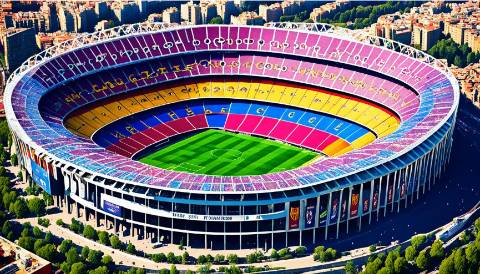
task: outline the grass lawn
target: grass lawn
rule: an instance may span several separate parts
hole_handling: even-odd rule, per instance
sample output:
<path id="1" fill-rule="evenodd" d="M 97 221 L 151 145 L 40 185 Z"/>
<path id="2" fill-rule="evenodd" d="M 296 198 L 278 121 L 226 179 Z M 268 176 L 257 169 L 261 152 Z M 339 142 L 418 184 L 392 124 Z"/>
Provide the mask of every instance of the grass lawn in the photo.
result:
<path id="1" fill-rule="evenodd" d="M 265 174 L 275 172 L 296 168 L 320 156 L 320 154 L 304 149 L 290 145 L 258 137 L 240 134 L 219 130 L 209 129 L 160 149 L 140 159 L 140 162 L 162 168 L 199 174 L 218 175 L 228 175 L 232 176 Z"/>

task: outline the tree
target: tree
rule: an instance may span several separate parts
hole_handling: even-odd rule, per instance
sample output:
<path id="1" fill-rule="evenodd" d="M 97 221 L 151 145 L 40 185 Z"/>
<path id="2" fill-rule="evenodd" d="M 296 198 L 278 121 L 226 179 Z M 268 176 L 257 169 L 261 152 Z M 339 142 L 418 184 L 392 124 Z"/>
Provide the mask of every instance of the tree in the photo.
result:
<path id="1" fill-rule="evenodd" d="M 6 171 L 5 167 L 1 166 L 0 167 L 0 176 L 6 176 Z"/>
<path id="2" fill-rule="evenodd" d="M 439 274 L 451 274 L 455 273 L 455 268 L 454 259 L 452 255 L 443 260 L 442 261 L 439 268 Z"/>
<path id="3" fill-rule="evenodd" d="M 197 263 L 200 264 L 205 264 L 207 261 L 205 256 L 204 255 L 200 255 L 197 259 Z"/>
<path id="4" fill-rule="evenodd" d="M 86 225 L 83 230 L 83 236 L 87 238 L 92 240 L 96 240 L 97 238 L 97 233 L 95 229 L 90 225 Z"/>
<path id="5" fill-rule="evenodd" d="M 167 262 L 171 264 L 177 263 L 176 262 L 176 258 L 174 253 L 173 252 L 169 252 L 166 257 L 167 257 Z"/>
<path id="6" fill-rule="evenodd" d="M 189 254 L 186 250 L 185 252 L 183 252 L 181 261 L 182 263 L 183 264 L 187 264 L 188 262 Z"/>
<path id="7" fill-rule="evenodd" d="M 126 248 L 126 252 L 132 254 L 134 254 L 136 252 L 136 248 L 135 247 L 132 243 L 128 243 L 127 247 Z"/>
<path id="8" fill-rule="evenodd" d="M 44 244 L 45 246 L 45 241 L 42 239 L 37 239 L 36 241 L 35 239 L 34 245 L 34 249 L 33 247 L 34 253 L 37 253 L 37 250 L 41 248 Z"/>
<path id="9" fill-rule="evenodd" d="M 75 263 L 80 262 L 80 257 L 76 249 L 77 248 L 71 247 L 70 248 L 67 252 L 65 256 L 66 256 L 66 261 L 69 265 L 73 265 Z"/>
<path id="10" fill-rule="evenodd" d="M 168 273 L 173 274 L 177 274 L 178 272 L 175 266 L 175 265 L 172 264 L 170 268 L 170 272 Z"/>
<path id="11" fill-rule="evenodd" d="M 121 247 L 121 243 L 122 245 L 121 241 L 120 241 L 118 236 L 114 235 L 113 234 L 110 238 L 110 243 L 112 247 L 116 249 L 120 249 Z"/>
<path id="12" fill-rule="evenodd" d="M 62 219 L 57 219 L 56 221 L 56 225 L 60 226 L 61 227 L 65 226 L 64 225 L 64 223 Z"/>
<path id="13" fill-rule="evenodd" d="M 94 250 L 90 250 L 88 254 L 87 261 L 94 266 L 96 266 L 100 265 L 102 259 L 103 253 L 104 252 Z"/>
<path id="14" fill-rule="evenodd" d="M 347 274 L 356 274 L 357 272 L 357 267 L 352 261 L 348 261 L 346 264 L 344 269 Z"/>
<path id="15" fill-rule="evenodd" d="M 420 246 L 426 242 L 426 236 L 424 235 L 416 235 L 411 238 L 411 246 L 412 246 L 416 249 L 414 250 L 418 250 Z"/>
<path id="16" fill-rule="evenodd" d="M 210 21 L 210 24 L 223 24 L 223 19 L 219 16 L 215 16 L 217 17 L 213 17 Z"/>
<path id="17" fill-rule="evenodd" d="M 68 252 L 72 245 L 72 241 L 66 239 L 62 241 L 58 249 L 60 253 L 65 254 Z"/>
<path id="18" fill-rule="evenodd" d="M 5 209 L 10 209 L 10 205 L 13 204 L 14 204 L 17 199 L 17 193 L 15 191 L 11 191 L 9 192 L 4 194 L 3 199 L 2 197 L 3 204 Z"/>
<path id="19" fill-rule="evenodd" d="M 25 199 L 17 199 L 14 204 L 13 206 L 13 210 L 16 217 L 17 218 L 21 218 L 25 217 L 28 212 L 28 208 L 26 202 L 23 200 Z"/>
<path id="20" fill-rule="evenodd" d="M 414 261 L 416 259 L 417 253 L 417 252 L 413 246 L 408 246 L 405 251 L 405 257 L 407 261 Z"/>
<path id="21" fill-rule="evenodd" d="M 54 201 L 53 200 L 53 196 L 44 191 L 43 193 L 42 191 L 42 197 L 44 201 L 46 206 L 50 206 L 53 205 Z"/>
<path id="22" fill-rule="evenodd" d="M 429 258 L 427 252 L 424 250 L 422 250 L 419 254 L 416 259 L 416 263 L 417 267 L 421 270 L 425 270 L 428 268 L 429 264 Z"/>
<path id="23" fill-rule="evenodd" d="M 153 254 L 152 256 L 152 260 L 157 263 L 160 262 L 166 262 L 167 260 L 167 258 L 165 254 L 163 253 L 159 253 L 157 254 Z"/>
<path id="24" fill-rule="evenodd" d="M 296 248 L 295 251 L 295 255 L 299 257 L 303 256 L 305 255 L 307 250 L 305 246 L 300 246 Z"/>
<path id="25" fill-rule="evenodd" d="M 38 249 L 35 253 L 39 256 L 49 261 L 54 261 L 57 256 L 56 255 L 56 249 L 54 244 L 48 243 L 50 244 L 47 244 Z"/>
<path id="26" fill-rule="evenodd" d="M 100 266 L 94 269 L 89 271 L 88 274 L 108 274 L 109 272 L 109 268 L 108 270 L 107 266 Z"/>
<path id="27" fill-rule="evenodd" d="M 82 246 L 81 252 L 81 256 L 83 260 L 86 260 L 90 251 L 90 248 L 88 246 L 84 246 L 83 248 Z"/>
<path id="28" fill-rule="evenodd" d="M 466 273 L 467 271 L 467 262 L 463 248 L 460 248 L 456 250 L 454 254 L 454 261 L 455 273 L 459 274 Z"/>
<path id="29" fill-rule="evenodd" d="M 44 240 L 45 238 L 45 242 L 50 243 L 54 242 L 53 241 L 53 235 L 49 230 L 45 235 Z"/>
<path id="30" fill-rule="evenodd" d="M 230 265 L 231 264 L 237 264 L 238 262 L 238 256 L 235 254 L 229 254 L 227 257 L 227 259 Z"/>
<path id="31" fill-rule="evenodd" d="M 86 268 L 83 262 L 75 262 L 77 263 L 72 264 L 70 274 L 85 274 L 86 272 Z"/>
<path id="32" fill-rule="evenodd" d="M 110 255 L 106 255 L 102 257 L 101 262 L 101 263 L 105 265 L 109 268 L 112 266 L 113 262 L 113 260 L 111 256 Z"/>
<path id="33" fill-rule="evenodd" d="M 438 240 L 435 240 L 431 247 L 430 252 L 430 257 L 434 258 L 435 259 L 440 259 L 444 256 L 444 252 L 443 243 L 442 241 L 437 239 Z"/>
<path id="34" fill-rule="evenodd" d="M 104 231 L 100 231 L 99 233 L 98 231 L 98 238 L 100 243 L 104 245 L 110 245 L 109 237 L 108 233 Z"/>
<path id="35" fill-rule="evenodd" d="M 23 175 L 22 171 L 19 171 L 16 176 L 18 176 L 16 177 L 20 180 L 18 181 L 23 181 Z"/>
<path id="36" fill-rule="evenodd" d="M 279 255 L 277 251 L 278 250 L 276 250 L 272 248 L 270 252 L 270 257 L 273 261 L 274 259 L 274 261 L 279 259 Z"/>
<path id="37" fill-rule="evenodd" d="M 405 258 L 401 257 L 399 257 L 395 260 L 394 265 L 394 269 L 395 273 L 402 273 L 406 272 L 406 271 L 408 267 L 408 263 Z"/>
<path id="38" fill-rule="evenodd" d="M 18 164 L 18 158 L 16 154 L 12 154 L 10 158 L 11 164 L 13 166 L 17 166 Z"/>
<path id="39" fill-rule="evenodd" d="M 43 232 L 38 228 L 40 227 L 35 226 L 33 229 L 33 236 L 36 238 L 43 238 Z"/>
<path id="40" fill-rule="evenodd" d="M 32 251 L 33 251 L 34 247 L 34 244 L 35 240 L 31 237 L 27 236 L 23 236 L 18 239 L 18 245 L 27 250 Z"/>
<path id="41" fill-rule="evenodd" d="M 4 223 L 2 227 L 2 235 L 8 235 L 9 232 L 12 232 L 12 226 L 10 222 L 8 221 L 4 222 Z"/>

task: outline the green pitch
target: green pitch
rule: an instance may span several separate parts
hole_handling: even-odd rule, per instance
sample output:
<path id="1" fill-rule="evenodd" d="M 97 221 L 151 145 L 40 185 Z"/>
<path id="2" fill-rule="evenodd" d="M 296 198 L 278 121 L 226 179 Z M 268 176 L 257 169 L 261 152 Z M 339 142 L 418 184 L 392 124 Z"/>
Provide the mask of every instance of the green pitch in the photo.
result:
<path id="1" fill-rule="evenodd" d="M 320 156 L 320 154 L 290 145 L 270 140 L 252 136 L 211 129 L 202 132 L 170 145 L 139 159 L 140 162 L 166 169 L 200 174 L 237 176 L 244 175 L 257 175 L 281 171 L 296 168 Z"/>

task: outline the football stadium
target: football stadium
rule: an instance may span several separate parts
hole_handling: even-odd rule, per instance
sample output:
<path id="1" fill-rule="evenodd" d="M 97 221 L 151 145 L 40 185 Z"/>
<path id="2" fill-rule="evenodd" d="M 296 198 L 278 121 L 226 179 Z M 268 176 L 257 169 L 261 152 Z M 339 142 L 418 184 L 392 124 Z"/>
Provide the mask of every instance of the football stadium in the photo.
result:
<path id="1" fill-rule="evenodd" d="M 81 220 L 92 221 L 105 229 L 154 242 L 181 244 L 197 248 L 228 249 L 266 248 L 316 244 L 340 238 L 415 204 L 425 192 L 431 190 L 448 163 L 459 98 L 458 85 L 445 64 L 414 48 L 389 40 L 325 24 L 274 23 L 261 26 L 205 25 L 194 26 L 142 23 L 118 27 L 82 36 L 53 47 L 27 60 L 8 80 L 4 99 L 7 118 L 22 168 L 27 176 L 55 197 L 55 205 Z"/>

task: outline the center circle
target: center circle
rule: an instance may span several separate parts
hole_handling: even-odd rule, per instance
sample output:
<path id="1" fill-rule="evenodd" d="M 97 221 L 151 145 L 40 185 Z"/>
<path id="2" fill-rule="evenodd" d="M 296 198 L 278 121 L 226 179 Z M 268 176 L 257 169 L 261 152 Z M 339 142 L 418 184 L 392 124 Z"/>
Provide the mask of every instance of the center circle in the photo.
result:
<path id="1" fill-rule="evenodd" d="M 243 154 L 241 151 L 233 149 L 215 149 L 210 152 L 213 157 L 221 158 L 227 160 L 233 161 L 239 159 L 242 155 Z"/>

